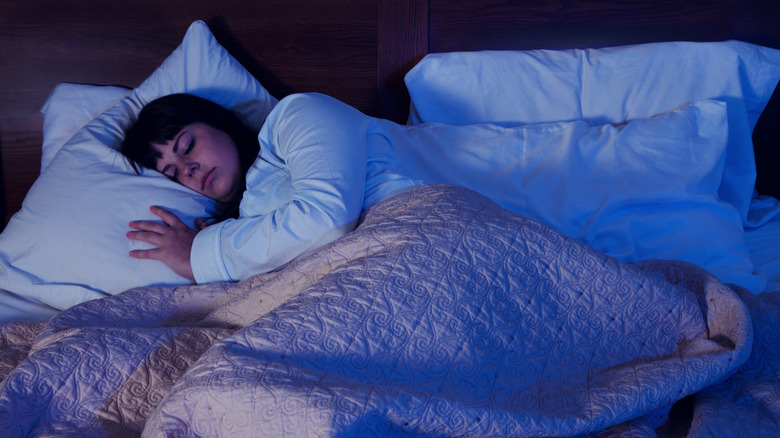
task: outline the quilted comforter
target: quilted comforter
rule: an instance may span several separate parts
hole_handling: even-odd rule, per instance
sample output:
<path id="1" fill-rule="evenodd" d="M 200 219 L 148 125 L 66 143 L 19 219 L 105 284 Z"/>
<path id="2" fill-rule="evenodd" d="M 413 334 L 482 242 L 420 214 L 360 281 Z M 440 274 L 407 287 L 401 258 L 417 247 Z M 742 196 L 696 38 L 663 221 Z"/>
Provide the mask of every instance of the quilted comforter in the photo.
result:
<path id="1" fill-rule="evenodd" d="M 238 283 L 139 289 L 72 307 L 46 323 L 13 323 L 2 325 L 0 368 L 0 433 L 4 436 L 236 436 L 566 436 L 594 434 L 635 437 L 662 434 L 702 436 L 777 436 L 780 432 L 778 328 L 780 296 L 756 295 L 729 287 L 695 266 L 670 260 L 625 265 L 532 220 L 513 214 L 474 192 L 451 186 L 425 186 L 403 193 L 371 209 L 354 232 L 273 272 Z"/>

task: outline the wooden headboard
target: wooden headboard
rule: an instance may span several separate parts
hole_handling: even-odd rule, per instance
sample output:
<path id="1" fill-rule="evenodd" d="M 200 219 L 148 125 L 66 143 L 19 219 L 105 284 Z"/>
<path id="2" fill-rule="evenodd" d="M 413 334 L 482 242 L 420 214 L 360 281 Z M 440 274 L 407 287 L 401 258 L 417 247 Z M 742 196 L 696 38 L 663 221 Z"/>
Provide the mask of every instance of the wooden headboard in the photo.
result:
<path id="1" fill-rule="evenodd" d="M 780 4 L 775 0 L 631 0 L 222 0 L 194 0 L 105 2 L 98 0 L 4 0 L 0 5 L 0 181 L 0 214 L 7 220 L 18 208 L 39 170 L 42 120 L 39 110 L 53 87 L 62 82 L 122 85 L 134 88 L 177 46 L 191 21 L 205 20 L 219 41 L 277 97 L 300 91 L 317 91 L 332 95 L 368 114 L 405 122 L 409 107 L 402 76 L 427 53 L 461 50 L 595 47 L 672 40 L 708 41 L 738 39 L 780 49 Z M 780 162 L 780 133 L 780 97 L 775 95 L 754 134 L 758 157 L 759 175 L 759 192 L 780 196 L 780 179 L 773 170 Z"/>

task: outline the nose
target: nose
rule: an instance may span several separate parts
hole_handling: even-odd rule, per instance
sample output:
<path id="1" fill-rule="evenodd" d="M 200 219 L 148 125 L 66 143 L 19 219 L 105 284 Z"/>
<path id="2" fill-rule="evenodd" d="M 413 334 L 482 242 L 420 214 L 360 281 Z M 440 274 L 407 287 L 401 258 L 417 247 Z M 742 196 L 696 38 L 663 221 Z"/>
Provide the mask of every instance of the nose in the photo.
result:
<path id="1" fill-rule="evenodd" d="M 180 183 L 190 188 L 194 188 L 198 185 L 196 180 L 199 167 L 199 162 L 192 160 L 181 159 L 177 164 L 179 178 L 178 179 Z"/>
<path id="2" fill-rule="evenodd" d="M 184 163 L 184 168 L 185 174 L 189 177 L 193 177 L 198 169 L 199 168 L 199 164 L 197 162 L 193 161 L 189 161 Z"/>

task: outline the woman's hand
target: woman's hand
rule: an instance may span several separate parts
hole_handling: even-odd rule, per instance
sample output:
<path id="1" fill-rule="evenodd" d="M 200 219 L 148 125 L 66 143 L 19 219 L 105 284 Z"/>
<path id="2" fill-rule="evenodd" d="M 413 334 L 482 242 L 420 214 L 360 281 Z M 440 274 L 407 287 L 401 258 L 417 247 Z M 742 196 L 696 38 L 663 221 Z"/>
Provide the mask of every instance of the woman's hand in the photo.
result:
<path id="1" fill-rule="evenodd" d="M 156 246 L 157 248 L 142 250 L 133 250 L 129 252 L 129 256 L 140 259 L 153 259 L 162 261 L 176 273 L 194 282 L 194 277 L 190 262 L 190 253 L 194 239 L 199 230 L 205 228 L 203 221 L 196 222 L 198 230 L 194 230 L 186 225 L 173 213 L 160 207 L 150 206 L 151 212 L 162 219 L 163 224 L 151 221 L 131 221 L 128 225 L 136 231 L 129 231 L 126 236 L 131 239 L 146 242 Z"/>
<path id="2" fill-rule="evenodd" d="M 195 221 L 196 231 L 201 231 L 210 225 L 206 220 L 200 218 L 196 218 Z"/>

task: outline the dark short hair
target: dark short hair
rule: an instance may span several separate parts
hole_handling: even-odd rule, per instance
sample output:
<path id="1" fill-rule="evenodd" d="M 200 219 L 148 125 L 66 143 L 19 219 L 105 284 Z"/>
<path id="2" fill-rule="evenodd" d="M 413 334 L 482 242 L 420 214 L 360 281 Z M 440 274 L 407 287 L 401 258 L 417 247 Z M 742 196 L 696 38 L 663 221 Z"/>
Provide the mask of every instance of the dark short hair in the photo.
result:
<path id="1" fill-rule="evenodd" d="M 241 169 L 244 176 L 256 159 L 259 152 L 257 133 L 252 131 L 235 113 L 209 100 L 188 94 L 171 94 L 154 100 L 142 108 L 135 123 L 127 130 L 120 151 L 129 161 L 133 168 L 138 172 L 138 166 L 155 169 L 160 154 L 151 144 L 163 144 L 173 139 L 184 127 L 193 123 L 203 123 L 228 134 L 236 145 Z M 230 217 L 237 217 L 239 201 L 221 205 L 213 220 L 220 221 Z"/>
<path id="2" fill-rule="evenodd" d="M 209 100 L 188 94 L 171 94 L 156 99 L 142 108 L 135 123 L 127 130 L 120 151 L 137 171 L 137 165 L 155 170 L 160 154 L 151 144 L 163 144 L 173 139 L 184 127 L 193 123 L 203 123 L 228 134 L 237 146 L 239 159 L 244 175 L 256 158 L 259 151 L 256 133 L 252 132 L 235 113 Z"/>

